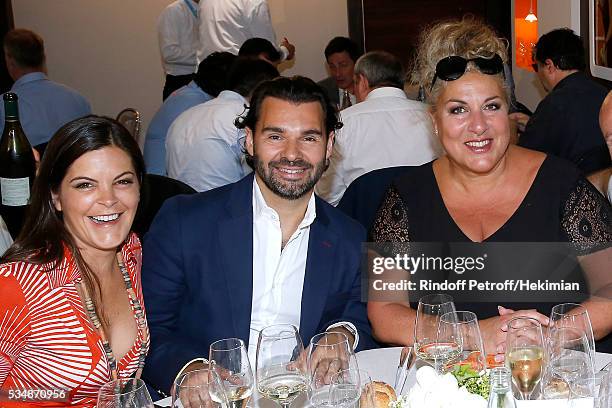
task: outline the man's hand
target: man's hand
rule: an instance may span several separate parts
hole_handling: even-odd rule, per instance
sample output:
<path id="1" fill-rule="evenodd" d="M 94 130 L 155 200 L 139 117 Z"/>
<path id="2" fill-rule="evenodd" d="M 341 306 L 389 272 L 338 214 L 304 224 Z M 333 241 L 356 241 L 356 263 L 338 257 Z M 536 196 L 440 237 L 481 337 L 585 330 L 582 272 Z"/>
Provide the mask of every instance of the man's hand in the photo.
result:
<path id="1" fill-rule="evenodd" d="M 350 369 L 351 359 L 355 359 L 352 347 L 352 335 L 346 329 L 339 327 L 335 327 L 321 337 L 315 345 L 315 352 L 310 352 L 310 347 L 304 352 L 310 354 L 310 360 L 307 367 L 313 388 L 318 388 L 324 385 L 330 384 L 332 376 L 342 370 Z"/>
<path id="2" fill-rule="evenodd" d="M 287 38 L 285 37 L 284 37 L 280 44 L 281 46 L 285 47 L 288 51 L 287 60 L 291 60 L 294 58 L 295 54 L 295 46 L 289 42 Z"/>

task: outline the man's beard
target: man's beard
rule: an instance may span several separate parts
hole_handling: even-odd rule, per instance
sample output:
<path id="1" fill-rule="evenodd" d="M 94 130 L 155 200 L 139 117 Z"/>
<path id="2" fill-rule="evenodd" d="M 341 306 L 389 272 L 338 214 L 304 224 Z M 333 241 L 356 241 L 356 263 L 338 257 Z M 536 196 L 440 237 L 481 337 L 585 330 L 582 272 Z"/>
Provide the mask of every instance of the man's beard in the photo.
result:
<path id="1" fill-rule="evenodd" d="M 299 199 L 312 190 L 328 166 L 328 160 L 324 158 L 314 166 L 310 163 L 301 159 L 293 161 L 289 161 L 285 157 L 278 161 L 269 162 L 267 168 L 261 161 L 255 151 L 253 158 L 253 162 L 256 172 L 268 188 L 275 194 L 284 199 L 293 200 Z M 306 172 L 313 169 L 311 176 L 302 181 L 289 181 L 281 179 L 275 176 L 272 170 L 280 166 L 292 166 L 301 167 Z"/>

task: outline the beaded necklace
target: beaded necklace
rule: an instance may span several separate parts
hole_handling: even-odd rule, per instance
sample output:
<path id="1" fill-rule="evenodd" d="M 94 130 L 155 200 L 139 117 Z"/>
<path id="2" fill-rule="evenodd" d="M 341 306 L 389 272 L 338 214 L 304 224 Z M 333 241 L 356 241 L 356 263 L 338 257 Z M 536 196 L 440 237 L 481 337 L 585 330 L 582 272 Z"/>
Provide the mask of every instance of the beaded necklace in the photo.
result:
<path id="1" fill-rule="evenodd" d="M 124 264 L 122 255 L 119 251 L 117 254 L 117 263 L 123 278 L 132 309 L 137 321 L 137 339 L 140 343 L 140 353 L 138 357 L 138 363 L 135 378 L 140 378 L 144 365 L 146 355 L 148 351 L 148 341 L 149 335 L 146 321 L 142 307 L 133 288 L 128 271 Z M 107 336 L 96 313 L 94 304 L 88 292 L 86 287 L 79 282 L 78 284 L 83 294 L 86 310 L 89 317 L 97 332 L 101 339 L 113 380 L 118 380 L 118 363 L 114 355 Z M 142 333 L 140 341 L 138 339 L 138 333 Z"/>

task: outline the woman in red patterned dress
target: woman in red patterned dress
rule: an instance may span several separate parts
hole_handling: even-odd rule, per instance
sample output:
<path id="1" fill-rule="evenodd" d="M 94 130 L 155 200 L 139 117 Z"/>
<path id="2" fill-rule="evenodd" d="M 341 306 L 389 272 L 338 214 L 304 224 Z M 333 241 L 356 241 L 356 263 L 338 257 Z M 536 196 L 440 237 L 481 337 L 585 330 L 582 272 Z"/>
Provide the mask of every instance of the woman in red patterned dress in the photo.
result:
<path id="1" fill-rule="evenodd" d="M 124 127 L 112 119 L 89 116 L 69 123 L 60 129 L 49 143 L 33 186 L 30 210 L 22 232 L 5 254 L 0 265 L 0 406 L 95 406 L 98 388 L 113 379 L 140 375 L 149 342 L 140 283 L 141 245 L 137 237 L 130 230 L 138 205 L 144 165 L 138 145 Z"/>

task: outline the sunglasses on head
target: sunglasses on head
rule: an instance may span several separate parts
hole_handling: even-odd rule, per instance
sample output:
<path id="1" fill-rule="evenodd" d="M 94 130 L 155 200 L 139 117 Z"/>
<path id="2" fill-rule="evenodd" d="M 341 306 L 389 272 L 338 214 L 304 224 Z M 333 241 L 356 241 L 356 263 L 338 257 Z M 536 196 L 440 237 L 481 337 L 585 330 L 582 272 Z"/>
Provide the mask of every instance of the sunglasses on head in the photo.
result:
<path id="1" fill-rule="evenodd" d="M 503 62 L 501 58 L 497 53 L 491 58 L 484 58 L 480 57 L 468 59 L 458 56 L 453 56 L 445 57 L 437 63 L 435 73 L 430 90 L 432 90 L 437 78 L 446 81 L 453 81 L 458 79 L 464 74 L 469 62 L 473 62 L 481 73 L 489 75 L 495 75 L 501 72 L 503 73 Z"/>

